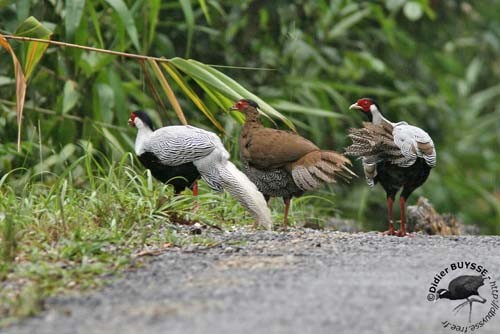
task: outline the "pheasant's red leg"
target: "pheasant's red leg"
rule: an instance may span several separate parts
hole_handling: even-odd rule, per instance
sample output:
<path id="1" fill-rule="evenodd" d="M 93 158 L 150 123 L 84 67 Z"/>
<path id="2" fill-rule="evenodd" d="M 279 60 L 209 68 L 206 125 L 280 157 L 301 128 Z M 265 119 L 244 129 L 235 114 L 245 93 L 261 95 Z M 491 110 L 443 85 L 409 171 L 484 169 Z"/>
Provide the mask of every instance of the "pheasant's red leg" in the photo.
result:
<path id="1" fill-rule="evenodd" d="M 288 223 L 288 215 L 290 203 L 290 198 L 284 198 L 285 207 L 284 218 L 284 231 L 287 231 Z"/>
<path id="2" fill-rule="evenodd" d="M 405 203 L 406 199 L 405 198 L 401 196 L 400 198 L 399 205 L 400 203 L 401 226 L 399 231 L 397 234 L 400 236 L 405 236 L 409 235 L 406 233 L 406 228 L 405 223 L 406 225 L 405 212 Z"/>
<path id="3" fill-rule="evenodd" d="M 195 211 L 196 212 L 198 208 L 198 184 L 196 179 L 193 184 L 192 190 L 193 194 L 194 198 L 195 196 L 195 201 L 193 211 Z"/>
<path id="4" fill-rule="evenodd" d="M 387 200 L 388 213 L 389 223 L 389 227 L 388 231 L 384 232 L 384 234 L 389 235 L 394 235 L 393 216 L 393 201 L 392 197 L 388 197 Z"/>
<path id="5" fill-rule="evenodd" d="M 194 181 L 193 186 L 193 194 L 194 196 L 198 196 L 198 186 L 197 181 Z"/>

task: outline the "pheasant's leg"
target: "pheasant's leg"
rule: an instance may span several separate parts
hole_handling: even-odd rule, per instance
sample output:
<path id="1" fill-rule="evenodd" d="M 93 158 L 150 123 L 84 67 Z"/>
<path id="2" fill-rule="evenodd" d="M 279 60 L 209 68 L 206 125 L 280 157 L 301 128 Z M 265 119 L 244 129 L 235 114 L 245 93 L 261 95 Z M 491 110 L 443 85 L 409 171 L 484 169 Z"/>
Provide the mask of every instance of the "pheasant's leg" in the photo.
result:
<path id="1" fill-rule="evenodd" d="M 387 199 L 388 214 L 389 222 L 389 229 L 385 232 L 382 234 L 387 235 L 394 235 L 393 216 L 393 198 L 389 196 Z"/>
<path id="2" fill-rule="evenodd" d="M 406 199 L 402 196 L 400 196 L 400 200 L 399 202 L 400 206 L 401 224 L 400 230 L 397 233 L 398 236 L 405 236 L 409 235 L 406 233 L 406 228 L 405 223 L 406 225 L 405 216 L 405 203 Z"/>
<path id="3" fill-rule="evenodd" d="M 193 209 L 193 212 L 196 212 L 198 209 L 198 185 L 197 180 L 195 180 L 192 187 L 193 196 L 195 197 L 195 201 Z"/>
<path id="4" fill-rule="evenodd" d="M 193 186 L 193 190 L 192 188 L 193 194 L 196 198 L 198 195 L 198 185 L 197 181 L 198 180 L 194 181 Z"/>
<path id="5" fill-rule="evenodd" d="M 285 204 L 284 221 L 284 228 L 283 226 L 284 231 L 287 231 L 288 225 L 288 215 L 290 203 L 291 198 L 283 198 Z"/>

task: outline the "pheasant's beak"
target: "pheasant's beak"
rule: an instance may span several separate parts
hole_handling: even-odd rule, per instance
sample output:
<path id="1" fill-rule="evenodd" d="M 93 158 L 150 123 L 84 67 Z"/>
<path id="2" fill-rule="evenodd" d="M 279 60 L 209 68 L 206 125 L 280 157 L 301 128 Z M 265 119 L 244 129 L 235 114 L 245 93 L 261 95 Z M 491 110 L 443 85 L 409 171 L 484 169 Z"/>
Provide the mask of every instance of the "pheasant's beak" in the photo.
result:
<path id="1" fill-rule="evenodd" d="M 131 119 L 133 118 L 129 118 L 128 123 L 129 126 L 134 127 L 135 127 L 135 124 L 133 120 Z"/>
<path id="2" fill-rule="evenodd" d="M 352 109 L 356 109 L 360 110 L 362 109 L 357 103 L 353 103 L 355 104 L 350 105 L 349 109 L 352 110 Z"/>
<path id="3" fill-rule="evenodd" d="M 233 105 L 229 110 L 233 111 L 234 110 L 240 110 L 235 106 L 237 105 Z"/>

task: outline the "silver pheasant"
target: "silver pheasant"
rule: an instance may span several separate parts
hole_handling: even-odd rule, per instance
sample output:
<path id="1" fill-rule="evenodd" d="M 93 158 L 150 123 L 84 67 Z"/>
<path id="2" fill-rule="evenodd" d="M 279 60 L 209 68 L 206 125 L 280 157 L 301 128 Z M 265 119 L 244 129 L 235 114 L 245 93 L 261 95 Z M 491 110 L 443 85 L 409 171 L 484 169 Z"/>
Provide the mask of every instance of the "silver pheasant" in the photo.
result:
<path id="1" fill-rule="evenodd" d="M 140 157 L 146 154 L 153 158 L 156 162 L 167 169 L 178 166 L 185 166 L 192 164 L 204 181 L 213 189 L 217 191 L 225 190 L 241 203 L 253 216 L 257 223 L 268 229 L 272 228 L 271 214 L 263 195 L 259 192 L 257 188 L 233 163 L 229 161 L 230 155 L 223 145 L 219 137 L 214 133 L 192 126 L 168 126 L 153 130 L 151 121 L 147 114 L 139 111 L 131 114 L 129 123 L 138 129 L 135 145 L 135 153 Z"/>

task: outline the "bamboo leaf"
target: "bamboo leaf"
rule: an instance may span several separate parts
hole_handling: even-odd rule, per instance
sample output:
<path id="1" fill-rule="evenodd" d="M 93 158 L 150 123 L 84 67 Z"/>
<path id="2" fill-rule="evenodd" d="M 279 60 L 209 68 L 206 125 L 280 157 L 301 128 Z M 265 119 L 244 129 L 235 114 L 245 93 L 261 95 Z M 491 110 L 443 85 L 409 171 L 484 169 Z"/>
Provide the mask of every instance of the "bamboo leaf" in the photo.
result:
<path id="1" fill-rule="evenodd" d="M 85 5 L 85 1 L 77 0 L 66 0 L 65 5 L 66 3 L 65 10 L 66 8 L 65 19 L 65 23 L 66 37 L 68 40 L 72 40 L 75 33 L 81 21 L 82 16 Z"/>
<path id="2" fill-rule="evenodd" d="M 191 4 L 191 0 L 179 0 L 182 9 L 184 14 L 187 28 L 187 38 L 186 57 L 189 57 L 190 51 L 191 49 L 192 39 L 194 31 L 194 26 L 195 24 L 193 12 Z"/>
<path id="3" fill-rule="evenodd" d="M 65 84 L 63 92 L 62 113 L 65 114 L 70 111 L 73 107 L 75 107 L 78 101 L 80 96 L 77 90 L 76 89 L 76 83 L 73 81 L 68 80 Z"/>
<path id="4" fill-rule="evenodd" d="M 148 60 L 148 61 L 157 77 L 157 78 L 167 97 L 177 115 L 179 119 L 184 126 L 188 124 L 184 114 L 180 105 L 175 95 L 166 78 L 162 72 L 160 67 L 159 67 L 157 62 L 153 60 Z"/>
<path id="5" fill-rule="evenodd" d="M 52 33 L 49 29 L 44 26 L 35 18 L 31 16 L 24 21 L 16 30 L 15 35 L 42 39 L 50 40 Z M 29 42 L 26 49 L 26 53 L 24 59 L 24 72 L 26 80 L 28 80 L 34 69 L 42 57 L 44 53 L 48 47 L 48 43 L 34 42 Z"/>
<path id="6" fill-rule="evenodd" d="M 149 28 L 148 45 L 152 45 L 151 44 L 154 38 L 156 32 L 156 28 L 158 23 L 158 19 L 161 7 L 161 0 L 151 0 L 147 2 L 149 7 L 148 14 L 149 12 L 149 20 L 150 18 Z"/>
<path id="7" fill-rule="evenodd" d="M 232 101 L 232 100 L 224 96 L 224 95 L 217 91 L 212 89 L 206 84 L 202 81 L 195 79 L 193 79 L 203 90 L 208 96 L 211 100 L 215 102 L 222 110 L 227 110 L 229 105 L 231 105 Z"/>
<path id="8" fill-rule="evenodd" d="M 22 119 L 26 90 L 27 86 L 25 77 L 23 73 L 22 67 L 15 53 L 6 39 L 0 33 L 0 46 L 7 50 L 11 55 L 13 62 L 15 74 L 16 82 L 16 109 L 18 129 L 17 148 L 19 153 L 21 150 L 21 139 Z"/>
<path id="9" fill-rule="evenodd" d="M 103 48 L 104 44 L 100 25 L 97 14 L 94 7 L 92 2 L 87 2 L 87 7 L 90 14 L 96 35 L 99 43 L 99 47 Z"/>
<path id="10" fill-rule="evenodd" d="M 364 10 L 357 11 L 350 15 L 344 18 L 332 27 L 333 28 L 327 33 L 328 39 L 333 39 L 343 35 L 353 26 L 362 20 L 371 13 L 371 9 L 369 8 L 362 9 Z"/>
<path id="11" fill-rule="evenodd" d="M 297 113 L 321 117 L 336 118 L 346 118 L 346 116 L 335 112 L 323 109 L 317 108 L 305 107 L 301 105 L 287 101 L 280 101 L 273 104 L 278 108 L 293 113 Z"/>
<path id="12" fill-rule="evenodd" d="M 210 14 L 207 5 L 206 0 L 199 0 L 199 3 L 201 8 L 208 23 L 210 25 L 212 24 Z"/>
<path id="13" fill-rule="evenodd" d="M 112 132 L 105 128 L 101 128 L 97 130 L 102 132 L 102 133 L 106 139 L 116 151 L 118 156 L 122 156 L 125 152 L 125 150 L 118 139 L 114 136 Z"/>
<path id="14" fill-rule="evenodd" d="M 230 107 L 233 103 L 233 100 L 228 98 L 219 92 L 210 88 L 210 87 L 203 82 L 199 80 L 194 79 L 197 84 L 201 87 L 210 98 L 213 101 L 223 110 L 227 110 L 229 105 Z M 245 120 L 244 116 L 241 112 L 228 110 L 232 117 L 238 121 L 238 123 L 243 124 Z"/>
<path id="15" fill-rule="evenodd" d="M 187 61 L 191 64 L 195 64 L 199 67 L 207 72 L 220 82 L 224 86 L 229 87 L 232 91 L 236 92 L 236 98 L 233 98 L 233 102 L 238 99 L 243 98 L 249 98 L 254 100 L 258 103 L 261 110 L 265 116 L 270 117 L 275 117 L 279 119 L 287 125 L 291 129 L 295 131 L 296 129 L 293 123 L 289 120 L 283 115 L 275 109 L 261 99 L 256 95 L 252 93 L 237 82 L 233 79 L 229 77 L 221 72 L 207 65 L 201 63 L 194 60 Z"/>
<path id="16" fill-rule="evenodd" d="M 206 106 L 198 95 L 194 91 L 185 81 L 182 77 L 174 67 L 167 63 L 162 63 L 163 67 L 176 82 L 178 85 L 184 92 L 203 113 L 221 132 L 225 132 L 224 128 L 217 120 L 213 114 Z"/>
<path id="17" fill-rule="evenodd" d="M 105 0 L 117 13 L 121 20 L 133 44 L 137 51 L 140 51 L 140 46 L 139 42 L 137 29 L 131 13 L 126 5 L 123 0 Z"/>
<path id="18" fill-rule="evenodd" d="M 93 109 L 94 119 L 107 123 L 111 123 L 113 116 L 113 111 L 115 98 L 113 89 L 106 83 L 96 81 L 93 86 Z"/>
<path id="19" fill-rule="evenodd" d="M 233 100 L 237 100 L 243 97 L 235 91 L 205 69 L 201 68 L 196 64 L 188 61 L 184 59 L 176 57 L 172 59 L 170 63 L 174 65 L 178 69 L 183 72 L 190 77 L 199 79 L 205 82 L 214 88 L 220 91 L 225 95 Z"/>
<path id="20" fill-rule="evenodd" d="M 27 18 L 29 14 L 30 10 L 31 2 L 33 1 L 29 0 L 17 0 L 16 3 L 16 13 L 18 21 L 18 22 L 23 20 Z"/>

